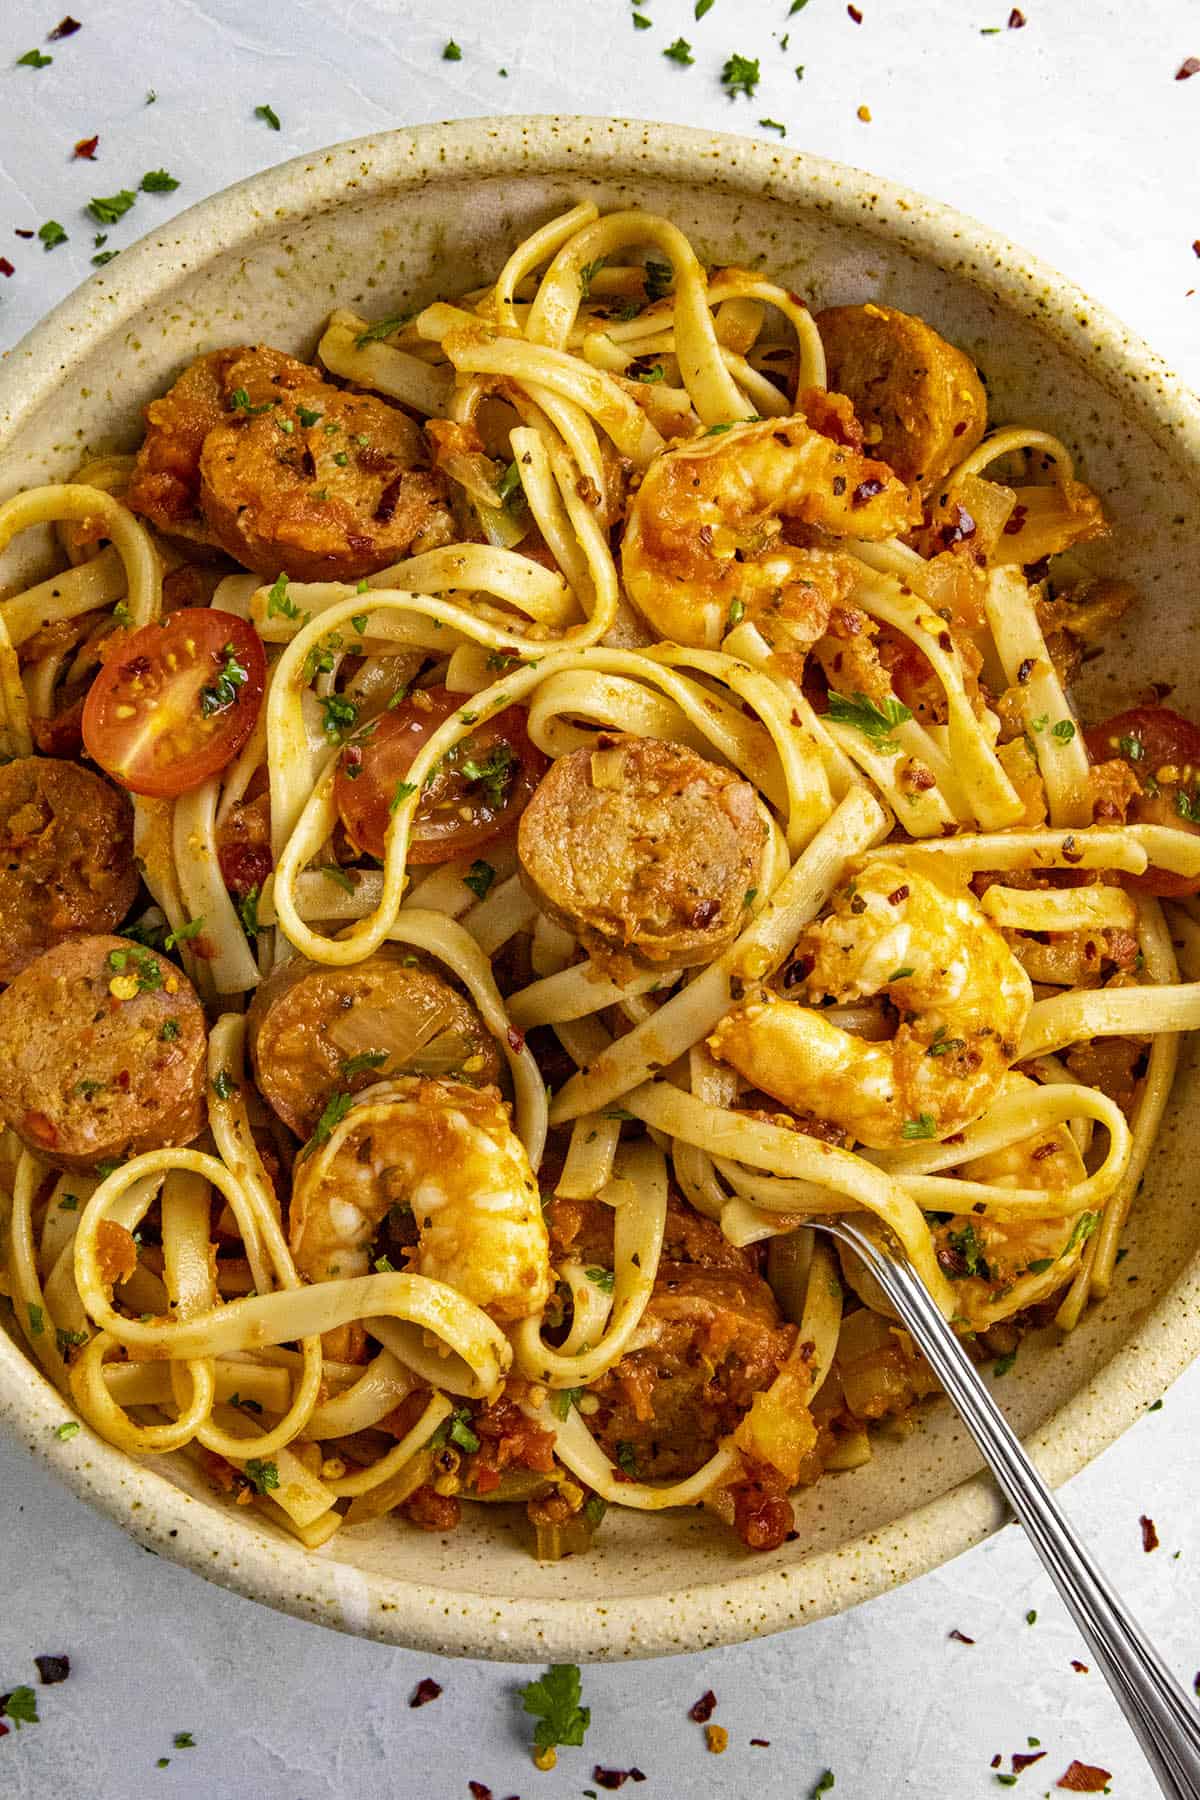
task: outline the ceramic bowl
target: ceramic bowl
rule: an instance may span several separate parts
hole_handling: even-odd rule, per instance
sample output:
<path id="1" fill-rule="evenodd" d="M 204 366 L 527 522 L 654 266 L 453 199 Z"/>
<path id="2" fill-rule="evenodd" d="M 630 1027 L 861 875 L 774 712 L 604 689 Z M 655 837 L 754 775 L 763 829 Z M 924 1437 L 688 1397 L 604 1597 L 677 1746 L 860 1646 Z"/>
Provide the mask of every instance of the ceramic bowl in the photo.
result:
<path id="1" fill-rule="evenodd" d="M 1191 574 L 1200 545 L 1200 407 L 1142 344 L 1057 274 L 959 214 L 859 171 L 743 139 L 638 122 L 552 117 L 479 120 L 388 133 L 305 155 L 205 201 L 125 252 L 53 312 L 6 360 L 0 375 L 0 493 L 70 474 L 85 452 L 132 445 L 143 406 L 198 352 L 253 339 L 308 355 L 332 306 L 383 316 L 484 282 L 526 231 L 581 197 L 668 213 L 710 262 L 762 265 L 814 305 L 878 298 L 924 316 L 973 355 L 988 379 L 993 419 L 1032 422 L 1064 436 L 1108 506 L 1115 529 L 1101 563 L 1138 583 L 1142 605 L 1089 674 L 1092 716 L 1104 716 L 1164 680 L 1184 711 L 1200 702 Z M 1002 1509 L 948 1405 L 934 1406 L 907 1440 L 880 1441 L 868 1467 L 828 1477 L 798 1500 L 798 1538 L 775 1553 L 753 1556 L 700 1512 L 658 1517 L 611 1512 L 592 1555 L 545 1567 L 533 1562 L 512 1523 L 480 1506 L 446 1538 L 382 1523 L 344 1531 L 312 1555 L 171 1464 L 134 1463 L 85 1430 L 64 1444 L 54 1436 L 65 1405 L 15 1343 L 0 1330 L 0 1420 L 77 1492 L 155 1550 L 268 1605 L 351 1632 L 434 1651 L 523 1660 L 635 1657 L 695 1650 L 783 1629 L 854 1604 L 951 1558 L 1001 1524 Z M 1200 1347 L 1200 1201 L 1176 1154 L 1197 1112 L 1195 1060 L 1189 1055 L 1126 1237 L 1128 1249 L 1111 1296 L 1062 1342 L 1052 1332 L 1024 1347 L 1003 1399 L 1052 1481 L 1067 1478 L 1130 1424 Z M 0 573 L 9 591 L 37 552 L 20 543 Z"/>

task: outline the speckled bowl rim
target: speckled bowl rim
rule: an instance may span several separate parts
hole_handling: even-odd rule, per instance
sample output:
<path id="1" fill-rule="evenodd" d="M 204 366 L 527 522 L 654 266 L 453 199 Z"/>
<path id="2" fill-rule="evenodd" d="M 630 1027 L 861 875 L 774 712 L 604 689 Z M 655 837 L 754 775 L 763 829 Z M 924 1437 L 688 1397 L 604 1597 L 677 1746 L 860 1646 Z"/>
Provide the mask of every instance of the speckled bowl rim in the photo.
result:
<path id="1" fill-rule="evenodd" d="M 1045 332 L 1125 399 L 1130 416 L 1200 485 L 1200 403 L 1141 340 L 1049 266 L 951 208 L 848 166 L 725 134 L 632 120 L 545 116 L 473 119 L 400 130 L 305 154 L 248 178 L 195 206 L 122 253 L 119 263 L 86 281 L 9 353 L 0 369 L 0 421 L 17 421 L 52 395 L 77 357 L 209 257 L 352 200 L 421 183 L 542 174 L 577 179 L 650 178 L 816 208 L 837 225 L 886 240 L 976 287 Z M 0 1332 L 0 1422 L 73 1490 L 141 1542 L 228 1588 L 286 1612 L 376 1639 L 431 1651 L 512 1660 L 654 1656 L 742 1641 L 845 1609 L 951 1559 L 996 1529 L 1006 1516 L 990 1478 L 977 1476 L 878 1530 L 783 1569 L 749 1561 L 738 1578 L 595 1602 L 483 1595 L 362 1572 L 254 1531 L 230 1510 L 194 1498 L 85 1430 L 66 1443 L 53 1430 L 69 1413 L 61 1398 L 4 1332 Z M 1127 1428 L 1200 1351 L 1200 1264 L 1197 1257 L 1102 1369 L 1026 1441 L 1045 1473 L 1056 1484 L 1073 1474 Z"/>

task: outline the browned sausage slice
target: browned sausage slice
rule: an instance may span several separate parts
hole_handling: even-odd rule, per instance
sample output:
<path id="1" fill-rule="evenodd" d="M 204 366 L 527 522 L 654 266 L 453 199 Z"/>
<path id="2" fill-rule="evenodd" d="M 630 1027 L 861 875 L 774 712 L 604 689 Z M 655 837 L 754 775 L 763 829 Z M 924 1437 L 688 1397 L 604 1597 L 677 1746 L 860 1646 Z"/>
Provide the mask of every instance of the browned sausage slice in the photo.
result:
<path id="1" fill-rule="evenodd" d="M 977 445 L 987 425 L 987 402 L 984 387 L 971 360 L 921 319 L 892 308 L 870 304 L 828 308 L 815 319 L 827 354 L 829 388 L 849 396 L 866 431 L 867 449 L 888 463 L 901 478 L 928 490 Z"/>
<path id="2" fill-rule="evenodd" d="M 422 429 L 399 408 L 374 395 L 349 393 L 325 380 L 318 370 L 277 350 L 259 346 L 211 353 L 186 370 L 167 394 L 147 408 L 147 432 L 127 498 L 130 506 L 167 531 L 219 546 L 245 566 L 270 579 L 281 571 L 299 580 L 356 580 L 401 558 L 451 541 L 457 536 L 444 477 L 432 468 Z"/>
<path id="3" fill-rule="evenodd" d="M 37 1155 L 59 1168 L 87 1171 L 153 1148 L 190 1143 L 202 1127 L 206 1040 L 204 1013 L 190 982 L 175 965 L 152 950 L 116 936 L 95 936 L 62 943 L 33 961 L 0 996 L 0 1116 Z"/>
<path id="4" fill-rule="evenodd" d="M 0 981 L 10 981 L 42 951 L 73 935 L 110 931 L 122 921 L 135 898 L 139 880 L 133 859 L 133 811 L 128 797 L 92 771 L 71 762 L 30 756 L 0 766 Z"/>
<path id="5" fill-rule="evenodd" d="M 733 772 L 708 761 L 688 748 L 659 740 L 614 734 L 560 758 L 548 771 L 521 818 L 517 845 L 524 879 L 544 907 L 597 957 L 623 956 L 654 966 L 683 967 L 709 961 L 731 943 L 746 920 L 747 894 L 758 882 L 767 833 L 751 785 Z"/>
<path id="6" fill-rule="evenodd" d="M 279 1117 L 299 1136 L 308 1138 L 332 1094 L 357 1091 L 373 1082 L 402 1075 L 455 1076 L 478 1086 L 499 1081 L 502 1065 L 500 1052 L 472 1004 L 437 974 L 409 954 L 383 952 L 350 967 L 328 967 L 297 960 L 280 968 L 258 989 L 248 1017 L 249 1042 L 258 1087 Z"/>

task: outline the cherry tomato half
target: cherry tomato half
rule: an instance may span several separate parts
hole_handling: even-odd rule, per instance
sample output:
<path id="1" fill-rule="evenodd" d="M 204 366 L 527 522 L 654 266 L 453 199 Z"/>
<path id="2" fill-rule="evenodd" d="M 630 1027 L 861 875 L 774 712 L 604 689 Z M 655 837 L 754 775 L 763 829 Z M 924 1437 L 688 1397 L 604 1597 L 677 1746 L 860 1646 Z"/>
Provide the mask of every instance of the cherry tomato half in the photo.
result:
<path id="1" fill-rule="evenodd" d="M 1200 727 L 1168 708 L 1143 705 L 1119 714 L 1085 732 L 1085 742 L 1093 764 L 1121 759 L 1129 765 L 1144 791 L 1130 802 L 1126 816 L 1129 823 L 1165 825 L 1194 832 L 1200 829 Z M 1200 892 L 1200 880 L 1151 866 L 1142 876 L 1124 875 L 1121 882 L 1129 888 L 1165 897 L 1180 897 Z"/>
<path id="2" fill-rule="evenodd" d="M 265 650 L 253 626 L 236 616 L 213 608 L 184 608 L 127 636 L 115 646 L 95 678 L 84 705 L 81 731 L 88 754 L 114 779 L 137 794 L 172 798 L 197 786 L 230 762 L 251 735 L 262 700 L 266 674 Z"/>
<path id="3" fill-rule="evenodd" d="M 525 709 L 512 706 L 482 724 L 443 759 L 417 806 L 408 861 L 420 864 L 443 863 L 482 846 L 516 821 L 549 764 L 527 735 Z M 339 759 L 335 780 L 335 799 L 345 829 L 358 850 L 381 859 L 398 788 L 425 742 L 454 712 L 470 711 L 471 697 L 438 687 L 415 690 L 397 707 L 381 715 L 347 744 Z"/>

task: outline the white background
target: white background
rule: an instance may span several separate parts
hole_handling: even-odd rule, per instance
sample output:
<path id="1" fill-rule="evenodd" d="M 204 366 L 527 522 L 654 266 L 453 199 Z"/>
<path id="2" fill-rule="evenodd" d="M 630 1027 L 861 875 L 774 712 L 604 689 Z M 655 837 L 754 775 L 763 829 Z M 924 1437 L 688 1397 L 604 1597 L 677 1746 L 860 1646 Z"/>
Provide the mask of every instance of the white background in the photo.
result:
<path id="1" fill-rule="evenodd" d="M 651 29 L 634 30 L 627 0 L 456 0 L 435 7 L 390 0 L 74 0 L 83 29 L 64 43 L 44 43 L 62 0 L 0 0 L 0 249 L 17 267 L 0 285 L 0 346 L 9 347 L 88 272 L 94 229 L 82 207 L 163 165 L 182 182 L 175 194 L 143 197 L 107 240 L 115 248 L 218 187 L 301 150 L 394 125 L 504 111 L 624 113 L 763 135 L 767 116 L 787 125 L 786 143 L 861 165 L 956 204 L 1048 258 L 1122 316 L 1200 386 L 1200 259 L 1200 82 L 1172 79 L 1184 57 L 1200 53 L 1198 0 L 1026 0 L 1027 27 L 1010 31 L 1001 0 L 862 0 L 860 26 L 838 0 L 813 0 L 790 19 L 787 0 L 719 0 L 698 24 L 690 0 L 650 0 Z M 1108 1767 L 1121 1800 L 1151 1800 L 1154 1788 L 1098 1676 L 1071 1670 L 1086 1653 L 1016 1529 L 915 1584 L 847 1615 L 761 1644 L 655 1664 L 584 1669 L 593 1722 L 585 1750 L 565 1751 L 552 1775 L 532 1768 L 516 1688 L 533 1671 L 433 1659 L 336 1636 L 252 1606 L 142 1552 L 0 1441 L 0 1691 L 34 1679 L 35 1653 L 69 1651 L 71 1682 L 39 1692 L 42 1723 L 0 1740 L 0 1795 L 18 1800 L 182 1800 L 465 1800 L 471 1778 L 490 1785 L 497 1800 L 565 1800 L 593 1787 L 592 1764 L 641 1765 L 650 1779 L 626 1796 L 804 1800 L 826 1767 L 836 1772 L 835 1800 L 965 1800 L 1000 1792 L 989 1764 L 1038 1738 L 1050 1753 L 1011 1792 L 1045 1796 L 1073 1756 Z M 1200 1669 L 1196 1512 L 1200 1372 L 1192 1371 L 1150 1416 L 1067 1490 L 1068 1506 L 1183 1679 Z M 727 100 L 718 75 L 731 51 L 762 61 L 756 97 Z M 731 1746 L 714 1758 L 686 1710 L 710 1686 Z M 57 218 L 71 241 L 50 252 L 12 234 Z M 417 1679 L 432 1673 L 445 1694 L 420 1712 L 406 1705 Z M 661 50 L 681 33 L 693 44 L 694 67 L 667 62 Z M 1163 1547 L 1142 1554 L 1139 1514 L 1155 1518 Z M 97 163 L 70 160 L 74 141 L 100 133 Z M 35 44 L 55 57 L 42 71 L 12 65 Z M 253 115 L 270 102 L 283 123 L 277 134 Z M 441 58 L 449 37 L 462 46 L 461 62 Z M 173 1749 L 176 1731 L 191 1731 L 195 1749 Z"/>

